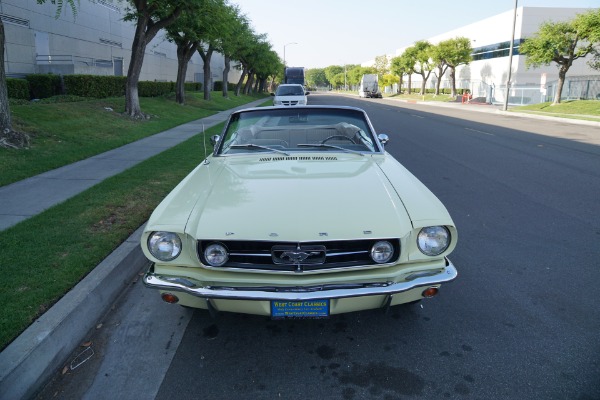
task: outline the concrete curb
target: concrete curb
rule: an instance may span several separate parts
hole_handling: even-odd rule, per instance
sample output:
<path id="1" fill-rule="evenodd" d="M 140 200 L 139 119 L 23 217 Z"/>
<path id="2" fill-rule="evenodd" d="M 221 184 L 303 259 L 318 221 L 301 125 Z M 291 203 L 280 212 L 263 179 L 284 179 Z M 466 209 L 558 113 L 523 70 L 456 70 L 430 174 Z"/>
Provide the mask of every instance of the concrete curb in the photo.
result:
<path id="1" fill-rule="evenodd" d="M 0 399 L 9 400 L 25 399 L 33 397 L 68 360 L 75 348 L 85 341 L 90 331 L 101 319 L 109 308 L 148 262 L 141 250 L 140 241 L 143 225 L 95 268 L 79 283 L 28 328 L 4 350 L 0 354 Z"/>

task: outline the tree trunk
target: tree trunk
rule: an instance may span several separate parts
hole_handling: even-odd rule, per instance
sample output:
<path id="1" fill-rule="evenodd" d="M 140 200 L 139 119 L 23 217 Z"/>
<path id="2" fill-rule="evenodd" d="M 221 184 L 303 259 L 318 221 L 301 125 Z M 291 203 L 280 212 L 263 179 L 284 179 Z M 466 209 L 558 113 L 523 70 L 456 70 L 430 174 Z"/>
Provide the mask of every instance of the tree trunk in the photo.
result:
<path id="1" fill-rule="evenodd" d="M 163 19 L 156 21 L 152 20 L 151 10 L 146 1 L 136 1 L 135 3 L 138 14 L 134 38 L 132 45 L 131 58 L 128 70 L 126 85 L 126 94 L 125 111 L 130 117 L 138 119 L 146 117 L 141 110 L 138 93 L 138 83 L 143 63 L 146 46 L 156 35 L 159 31 L 175 21 L 183 11 L 181 7 L 176 8 L 171 15 Z"/>
<path id="2" fill-rule="evenodd" d="M 201 45 L 198 47 L 198 51 L 204 63 L 203 67 L 204 75 L 204 100 L 211 100 L 211 93 L 212 89 L 211 80 L 211 69 L 210 64 L 212 55 L 214 50 L 210 44 L 206 52 L 205 53 Z"/>
<path id="3" fill-rule="evenodd" d="M 228 97 L 228 76 L 230 69 L 230 60 L 229 56 L 225 55 L 224 58 L 224 62 L 223 79 L 223 87 L 222 89 L 223 97 Z"/>
<path id="4" fill-rule="evenodd" d="M 456 98 L 456 88 L 455 71 L 455 67 L 451 66 L 450 69 L 451 88 L 451 96 L 454 98 Z"/>
<path id="5" fill-rule="evenodd" d="M 252 86 L 254 82 L 254 74 L 252 70 L 251 69 L 248 73 L 248 78 L 244 87 L 243 94 L 247 95 L 250 94 Z"/>
<path id="6" fill-rule="evenodd" d="M 568 66 L 562 64 L 559 70 L 559 76 L 556 93 L 554 98 L 553 105 L 560 104 L 561 102 L 561 97 L 567 71 L 568 71 Z"/>
<path id="7" fill-rule="evenodd" d="M 178 67 L 177 73 L 176 92 L 176 102 L 179 104 L 185 104 L 185 80 L 187 72 L 188 63 L 191 58 L 197 49 L 198 43 L 181 43 L 177 45 Z"/>
<path id="8" fill-rule="evenodd" d="M 12 131 L 11 115 L 9 103 L 8 101 L 7 84 L 5 72 L 4 58 L 5 36 L 4 28 L 1 18 L 0 21 L 0 134 L 6 130 Z"/>
<path id="9" fill-rule="evenodd" d="M 410 96 L 412 89 L 412 73 L 409 73 L 408 76 L 408 83 L 407 87 L 408 93 Z"/>
<path id="10" fill-rule="evenodd" d="M 236 86 L 235 95 L 238 96 L 239 96 L 240 92 L 241 92 L 243 83 L 248 73 L 248 71 L 246 67 L 244 66 L 239 80 Z"/>
<path id="11" fill-rule="evenodd" d="M 423 96 L 425 95 L 425 91 L 426 81 L 425 74 L 421 74 L 423 78 L 422 80 L 421 87 L 421 93 L 419 93 Z"/>

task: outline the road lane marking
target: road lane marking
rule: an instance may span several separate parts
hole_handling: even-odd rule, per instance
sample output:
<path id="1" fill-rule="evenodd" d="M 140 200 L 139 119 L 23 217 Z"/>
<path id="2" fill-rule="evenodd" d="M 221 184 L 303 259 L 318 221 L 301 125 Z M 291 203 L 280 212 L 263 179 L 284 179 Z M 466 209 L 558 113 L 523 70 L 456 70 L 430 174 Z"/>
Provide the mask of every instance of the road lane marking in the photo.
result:
<path id="1" fill-rule="evenodd" d="M 470 128 L 465 128 L 465 130 L 471 131 L 473 132 L 480 133 L 491 136 L 495 136 L 494 134 L 487 132 L 474 129 Z"/>
<path id="2" fill-rule="evenodd" d="M 417 118 L 424 119 L 425 117 L 419 115 L 413 114 L 409 114 L 412 116 Z"/>

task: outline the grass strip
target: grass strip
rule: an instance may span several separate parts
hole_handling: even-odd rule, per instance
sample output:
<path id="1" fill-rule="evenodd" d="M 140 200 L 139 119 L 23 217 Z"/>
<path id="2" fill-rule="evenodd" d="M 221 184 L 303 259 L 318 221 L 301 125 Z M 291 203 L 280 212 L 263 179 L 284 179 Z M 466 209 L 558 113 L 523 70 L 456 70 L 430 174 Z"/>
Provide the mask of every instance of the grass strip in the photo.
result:
<path id="1" fill-rule="evenodd" d="M 92 100 L 64 103 L 37 103 L 11 106 L 14 129 L 31 134 L 31 143 L 29 148 L 20 150 L 0 148 L 0 187 L 113 149 L 182 124 L 212 115 L 218 112 L 233 108 L 264 97 L 264 94 L 224 98 L 219 92 L 214 92 L 210 101 L 203 100 L 203 94 L 197 92 L 186 95 L 186 105 L 175 104 L 173 96 L 150 98 L 140 98 L 141 109 L 152 117 L 148 120 L 134 120 L 123 114 L 125 103 L 124 97 Z"/>
<path id="2" fill-rule="evenodd" d="M 554 105 L 550 102 L 535 104 L 519 107 L 514 107 L 510 109 L 510 111 L 519 112 L 525 112 L 534 113 L 538 115 L 545 115 L 565 118 L 580 119 L 594 121 L 600 120 L 600 101 L 596 100 L 578 100 L 574 101 L 567 101 Z"/>
<path id="3" fill-rule="evenodd" d="M 0 255 L 0 301 L 3 306 L 0 310 L 0 350 L 4 348 L 35 320 L 72 288 L 148 219 L 152 211 L 173 187 L 205 158 L 204 149 L 199 134 L 186 141 L 120 174 L 106 180 L 67 201 L 0 233 L 1 250 Z M 208 138 L 212 135 L 221 133 L 223 123 L 205 131 L 209 152 L 211 148 Z"/>

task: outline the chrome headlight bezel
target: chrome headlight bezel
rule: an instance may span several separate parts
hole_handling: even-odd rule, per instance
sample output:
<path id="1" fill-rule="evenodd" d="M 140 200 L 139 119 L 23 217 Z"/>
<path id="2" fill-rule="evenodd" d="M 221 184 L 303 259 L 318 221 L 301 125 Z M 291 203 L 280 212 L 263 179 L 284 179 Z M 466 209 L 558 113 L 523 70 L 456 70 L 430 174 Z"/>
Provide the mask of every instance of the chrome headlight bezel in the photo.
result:
<path id="1" fill-rule="evenodd" d="M 157 231 L 152 233 L 148 236 L 147 245 L 148 251 L 157 259 L 164 262 L 176 259 L 182 253 L 182 241 L 178 234 L 173 232 Z"/>
<path id="2" fill-rule="evenodd" d="M 390 262 L 396 253 L 395 249 L 392 243 L 385 241 L 379 241 L 375 243 L 372 247 L 370 252 L 370 256 L 373 261 L 378 264 L 384 264 Z"/>
<path id="3" fill-rule="evenodd" d="M 450 247 L 451 241 L 451 237 L 450 230 L 444 226 L 429 226 L 427 227 L 423 227 L 419 232 L 417 236 L 417 247 L 419 248 L 420 252 L 428 256 L 438 256 L 446 251 Z"/>
<path id="4" fill-rule="evenodd" d="M 219 242 L 215 242 L 210 244 L 205 248 L 203 253 L 203 257 L 209 267 L 220 267 L 226 264 L 229 259 L 229 251 L 226 246 Z"/>

